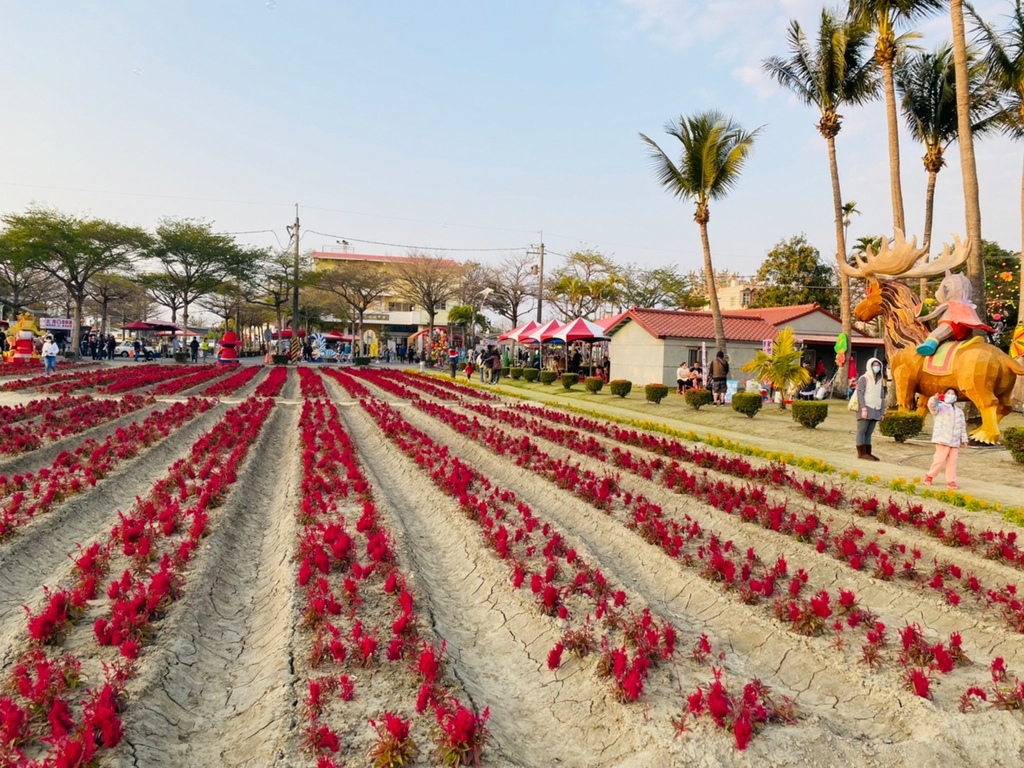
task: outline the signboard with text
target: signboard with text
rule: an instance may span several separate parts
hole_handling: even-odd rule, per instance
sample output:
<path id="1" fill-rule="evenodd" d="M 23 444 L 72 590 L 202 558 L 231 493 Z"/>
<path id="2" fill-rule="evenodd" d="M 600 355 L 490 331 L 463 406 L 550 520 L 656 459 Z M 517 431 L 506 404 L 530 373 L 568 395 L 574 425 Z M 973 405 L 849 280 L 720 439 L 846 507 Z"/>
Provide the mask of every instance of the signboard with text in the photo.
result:
<path id="1" fill-rule="evenodd" d="M 62 330 L 71 331 L 73 327 L 73 320 L 70 318 L 58 318 L 44 317 L 39 319 L 39 327 L 43 330 Z"/>

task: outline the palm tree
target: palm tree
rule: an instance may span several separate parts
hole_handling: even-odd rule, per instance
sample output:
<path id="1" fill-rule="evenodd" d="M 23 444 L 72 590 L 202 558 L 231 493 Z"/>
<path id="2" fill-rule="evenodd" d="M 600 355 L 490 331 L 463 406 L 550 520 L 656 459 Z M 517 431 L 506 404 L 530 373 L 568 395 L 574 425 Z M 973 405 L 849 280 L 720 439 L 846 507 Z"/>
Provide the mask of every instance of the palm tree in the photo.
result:
<path id="1" fill-rule="evenodd" d="M 756 351 L 754 358 L 742 366 L 741 370 L 754 374 L 759 381 L 768 382 L 783 395 L 780 399 L 780 408 L 785 409 L 786 394 L 794 385 L 799 386 L 808 382 L 811 377 L 810 372 L 801 364 L 803 352 L 796 347 L 793 327 L 787 326 L 780 330 L 773 344 L 771 356 L 762 351 Z"/>
<path id="2" fill-rule="evenodd" d="M 852 222 L 852 215 L 861 213 L 857 207 L 856 201 L 848 201 L 842 205 L 844 244 L 845 247 L 845 242 L 848 237 L 848 229 Z"/>
<path id="3" fill-rule="evenodd" d="M 817 106 L 821 115 L 817 128 L 827 142 L 833 197 L 837 261 L 846 259 L 846 228 L 857 204 L 843 205 L 840 188 L 835 139 L 841 128 L 841 115 L 837 112 L 843 104 L 861 104 L 875 97 L 878 83 L 874 59 L 865 55 L 869 33 L 865 27 L 838 19 L 825 8 L 821 15 L 816 47 L 812 49 L 798 22 L 791 21 L 788 36 L 789 58 L 770 57 L 762 64 L 767 73 L 798 96 L 805 104 Z M 841 303 L 840 312 L 843 330 L 849 338 L 852 331 L 852 320 L 849 276 L 840 271 Z"/>
<path id="4" fill-rule="evenodd" d="M 1008 27 L 1000 34 L 973 13 L 972 19 L 976 25 L 987 48 L 986 59 L 990 76 L 1005 98 L 1004 107 L 996 117 L 997 124 L 1011 137 L 1018 139 L 1024 138 L 1024 11 L 1021 0 L 1015 0 L 1013 11 L 1010 15 Z M 1019 293 L 1018 307 L 1024 306 L 1024 271 L 1022 271 Z M 1020 313 L 1019 325 L 1024 325 L 1024 313 Z M 1024 220 L 1024 194 L 1022 194 L 1022 220 Z M 972 274 L 972 287 L 976 289 Z M 967 230 L 970 234 L 970 222 Z"/>
<path id="5" fill-rule="evenodd" d="M 699 226 L 703 252 L 705 280 L 715 330 L 716 348 L 724 353 L 726 349 L 724 327 L 716 289 L 707 226 L 710 217 L 709 200 L 723 198 L 736 184 L 761 127 L 746 133 L 738 123 L 719 112 L 714 110 L 699 113 L 691 117 L 680 116 L 677 122 L 669 121 L 665 127 L 666 132 L 682 143 L 682 153 L 678 167 L 655 142 L 641 132 L 640 137 L 648 145 L 648 153 L 659 182 L 676 197 L 693 200 L 695 204 L 694 220 Z"/>
<path id="6" fill-rule="evenodd" d="M 902 110 L 913 138 L 925 145 L 925 154 L 922 160 L 928 176 L 926 192 L 923 247 L 929 247 L 932 230 L 934 196 L 937 174 L 945 164 L 944 155 L 945 149 L 958 138 L 959 131 L 956 82 L 952 46 L 944 43 L 933 52 L 913 51 L 897 66 L 896 85 L 900 98 Z M 973 129 L 976 134 L 992 124 L 983 117 L 995 107 L 995 92 L 986 87 L 985 66 L 974 60 L 969 72 Z M 923 277 L 920 282 L 920 296 L 923 301 L 926 297 L 928 279 Z"/>
<path id="7" fill-rule="evenodd" d="M 957 96 L 959 145 L 965 208 L 965 220 L 968 238 L 975 244 L 982 243 L 981 217 L 979 187 L 970 114 L 970 83 L 967 48 L 964 26 L 962 0 L 950 0 L 950 11 Z M 972 287 L 973 298 L 986 315 L 984 260 L 981 248 L 976 245 L 967 261 L 967 271 Z"/>
<path id="8" fill-rule="evenodd" d="M 912 21 L 943 9 L 946 0 L 850 0 L 849 15 L 874 30 L 876 36 L 875 57 L 881 68 L 886 107 L 890 166 L 890 177 L 894 227 L 906 232 L 900 174 L 900 160 L 894 78 L 894 63 L 907 40 L 918 36 L 912 33 L 896 37 L 895 30 L 898 23 Z"/>

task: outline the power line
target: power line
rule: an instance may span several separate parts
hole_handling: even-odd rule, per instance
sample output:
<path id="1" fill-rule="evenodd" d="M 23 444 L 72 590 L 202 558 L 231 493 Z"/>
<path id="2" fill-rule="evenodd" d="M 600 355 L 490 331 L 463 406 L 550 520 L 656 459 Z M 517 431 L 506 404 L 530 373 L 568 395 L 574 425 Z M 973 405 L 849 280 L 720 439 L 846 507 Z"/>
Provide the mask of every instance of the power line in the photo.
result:
<path id="1" fill-rule="evenodd" d="M 306 232 L 338 240 L 383 246 L 415 250 L 473 252 L 502 252 L 528 250 L 523 245 L 509 248 L 459 248 L 412 245 L 391 243 L 361 239 L 343 235 L 326 233 L 307 229 Z"/>

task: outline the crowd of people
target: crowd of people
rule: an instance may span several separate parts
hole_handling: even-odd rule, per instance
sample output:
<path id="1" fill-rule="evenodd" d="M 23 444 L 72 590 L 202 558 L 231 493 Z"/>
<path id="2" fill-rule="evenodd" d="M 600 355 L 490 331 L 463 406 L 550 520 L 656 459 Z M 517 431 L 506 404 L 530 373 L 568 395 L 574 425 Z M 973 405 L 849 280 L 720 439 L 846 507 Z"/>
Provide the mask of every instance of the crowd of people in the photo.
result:
<path id="1" fill-rule="evenodd" d="M 80 353 L 82 357 L 90 357 L 95 360 L 113 359 L 118 342 L 112 334 L 89 334 L 88 336 L 84 336 L 80 342 Z"/>

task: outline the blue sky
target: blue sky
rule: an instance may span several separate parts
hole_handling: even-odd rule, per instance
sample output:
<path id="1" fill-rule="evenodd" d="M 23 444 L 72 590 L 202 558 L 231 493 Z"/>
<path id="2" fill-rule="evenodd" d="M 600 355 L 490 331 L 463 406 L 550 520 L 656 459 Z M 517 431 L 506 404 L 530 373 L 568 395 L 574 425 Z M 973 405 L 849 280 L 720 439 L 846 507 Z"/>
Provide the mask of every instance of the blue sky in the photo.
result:
<path id="1" fill-rule="evenodd" d="M 775 242 L 803 232 L 828 259 L 835 250 L 826 147 L 816 129 L 817 111 L 801 105 L 761 74 L 760 63 L 768 55 L 785 53 L 785 31 L 791 17 L 813 31 L 823 4 L 806 0 L 506 0 L 319 2 L 292 0 L 167 0 L 91 2 L 1 0 L 0 58 L 5 84 L 0 126 L 6 156 L 0 172 L 0 211 L 20 211 L 35 203 L 152 228 L 161 216 L 207 218 L 221 232 L 271 231 L 237 236 L 241 242 L 271 246 L 284 242 L 298 202 L 306 250 L 334 244 L 335 236 L 349 239 L 361 252 L 403 254 L 405 245 L 445 249 L 451 257 L 489 262 L 544 239 L 550 253 L 592 247 L 623 263 L 700 269 L 700 243 L 690 204 L 672 197 L 657 184 L 637 133 L 644 132 L 677 157 L 665 121 L 707 109 L 723 110 L 749 129 L 765 126 L 742 178 L 728 198 L 712 203 L 709 233 L 716 266 L 751 275 Z M 891 222 L 884 110 L 882 101 L 848 111 L 837 144 L 844 198 L 859 204 L 849 237 L 888 232 Z M 977 143 L 985 238 L 1019 249 L 1022 145 L 998 137 Z M 938 180 L 934 240 L 964 231 L 959 158 L 953 146 Z M 902 135 L 902 175 L 909 230 L 921 231 L 925 180 L 920 147 Z M 939 16 L 922 25 L 925 47 L 949 37 L 948 16 Z M 999 24 L 1009 0 L 978 0 L 977 8 Z"/>

